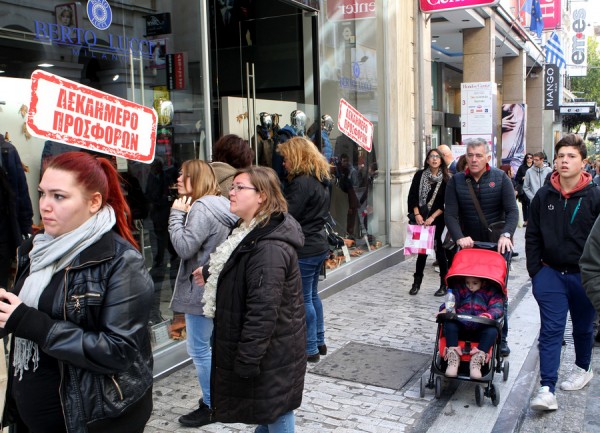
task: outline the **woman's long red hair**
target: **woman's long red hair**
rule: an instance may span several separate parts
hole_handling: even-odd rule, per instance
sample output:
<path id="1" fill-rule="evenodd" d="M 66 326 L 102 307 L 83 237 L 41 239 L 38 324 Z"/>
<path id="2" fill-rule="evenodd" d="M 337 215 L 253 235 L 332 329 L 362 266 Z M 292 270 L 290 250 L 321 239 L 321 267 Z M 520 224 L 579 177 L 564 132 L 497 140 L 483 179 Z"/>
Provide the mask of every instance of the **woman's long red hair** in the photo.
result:
<path id="1" fill-rule="evenodd" d="M 132 225 L 131 212 L 123 194 L 119 174 L 108 159 L 81 152 L 66 152 L 51 159 L 46 169 L 51 168 L 73 173 L 78 184 L 88 193 L 100 192 L 104 204 L 109 204 L 114 210 L 116 221 L 116 228 L 118 233 L 135 247 L 140 249 L 132 234 Z"/>

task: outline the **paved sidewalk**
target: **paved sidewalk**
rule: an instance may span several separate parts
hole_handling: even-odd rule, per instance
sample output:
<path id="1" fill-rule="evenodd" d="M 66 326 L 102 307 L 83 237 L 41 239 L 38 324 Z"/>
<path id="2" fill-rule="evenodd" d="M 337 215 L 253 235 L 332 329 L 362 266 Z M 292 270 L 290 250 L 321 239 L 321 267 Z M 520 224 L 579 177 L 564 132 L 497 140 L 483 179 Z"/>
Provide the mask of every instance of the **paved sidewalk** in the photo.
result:
<path id="1" fill-rule="evenodd" d="M 487 397 L 482 407 L 476 407 L 473 383 L 445 382 L 441 399 L 435 400 L 432 390 L 426 390 L 425 398 L 419 398 L 419 379 L 430 377 L 427 365 L 400 390 L 379 387 L 317 375 L 310 372 L 313 367 L 310 363 L 306 377 L 303 404 L 296 412 L 297 433 L 310 432 L 458 432 L 469 431 L 502 433 L 516 431 L 528 433 L 548 431 L 556 432 L 599 432 L 600 408 L 600 376 L 582 391 L 558 394 L 560 411 L 547 414 L 531 413 L 528 408 L 529 399 L 537 387 L 537 335 L 539 328 L 539 315 L 525 268 L 523 229 L 518 229 L 515 238 L 520 256 L 514 260 L 509 280 L 510 300 L 510 373 L 507 382 L 502 382 L 502 374 L 496 375 L 494 382 L 500 392 L 500 404 L 495 408 Z M 348 343 L 355 342 L 425 354 L 432 356 L 436 327 L 434 315 L 443 299 L 432 296 L 439 285 L 439 275 L 428 265 L 421 290 L 417 296 L 408 296 L 415 265 L 414 257 L 402 262 L 323 300 L 329 353 L 324 360 Z M 155 382 L 154 395 L 155 409 L 144 432 L 152 433 L 201 431 L 210 432 L 252 432 L 254 427 L 241 424 L 214 424 L 198 429 L 183 428 L 177 421 L 178 417 L 194 409 L 200 395 L 195 370 L 191 365 Z M 573 348 L 567 344 L 561 371 L 572 364 Z M 600 373 L 600 350 L 596 347 L 595 370 Z"/>

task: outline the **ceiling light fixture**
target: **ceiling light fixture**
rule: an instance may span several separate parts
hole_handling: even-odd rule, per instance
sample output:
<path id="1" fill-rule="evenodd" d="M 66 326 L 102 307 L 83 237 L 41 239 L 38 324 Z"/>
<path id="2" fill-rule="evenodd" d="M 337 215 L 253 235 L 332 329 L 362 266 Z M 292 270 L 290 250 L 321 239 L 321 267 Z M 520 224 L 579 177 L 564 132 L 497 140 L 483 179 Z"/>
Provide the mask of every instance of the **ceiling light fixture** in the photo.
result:
<path id="1" fill-rule="evenodd" d="M 119 74 L 115 74 L 112 80 L 115 81 L 117 81 L 119 78 Z"/>
<path id="2" fill-rule="evenodd" d="M 39 67 L 47 68 L 54 67 L 54 65 L 50 63 L 40 63 L 42 64 L 38 64 L 38 68 Z"/>

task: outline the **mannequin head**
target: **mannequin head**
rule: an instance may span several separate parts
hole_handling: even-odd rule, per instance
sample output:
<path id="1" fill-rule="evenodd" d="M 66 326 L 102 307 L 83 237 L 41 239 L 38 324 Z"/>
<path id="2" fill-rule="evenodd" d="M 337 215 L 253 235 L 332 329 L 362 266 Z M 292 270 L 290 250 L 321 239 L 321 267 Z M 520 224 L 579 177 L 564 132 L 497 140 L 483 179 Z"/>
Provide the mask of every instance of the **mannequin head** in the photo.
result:
<path id="1" fill-rule="evenodd" d="M 305 113 L 300 110 L 294 110 L 290 116 L 291 125 L 294 129 L 298 135 L 304 135 L 305 129 L 306 129 L 307 117 Z"/>
<path id="2" fill-rule="evenodd" d="M 271 114 L 264 112 L 259 113 L 260 126 L 268 130 L 271 130 L 273 126 L 273 119 Z"/>
<path id="3" fill-rule="evenodd" d="M 327 134 L 331 132 L 334 126 L 334 122 L 330 115 L 326 114 L 324 114 L 321 118 L 321 128 L 327 132 Z"/>

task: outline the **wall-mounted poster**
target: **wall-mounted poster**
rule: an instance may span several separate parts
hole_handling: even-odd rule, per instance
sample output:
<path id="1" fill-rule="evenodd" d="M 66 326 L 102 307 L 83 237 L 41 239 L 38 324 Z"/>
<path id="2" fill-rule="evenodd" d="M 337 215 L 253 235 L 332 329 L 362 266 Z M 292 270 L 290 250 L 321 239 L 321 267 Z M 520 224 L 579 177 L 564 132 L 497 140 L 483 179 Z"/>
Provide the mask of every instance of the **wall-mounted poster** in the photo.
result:
<path id="1" fill-rule="evenodd" d="M 502 104 L 502 164 L 511 164 L 514 173 L 516 173 L 523 160 L 526 149 L 526 104 L 521 103 L 519 104 Z"/>

